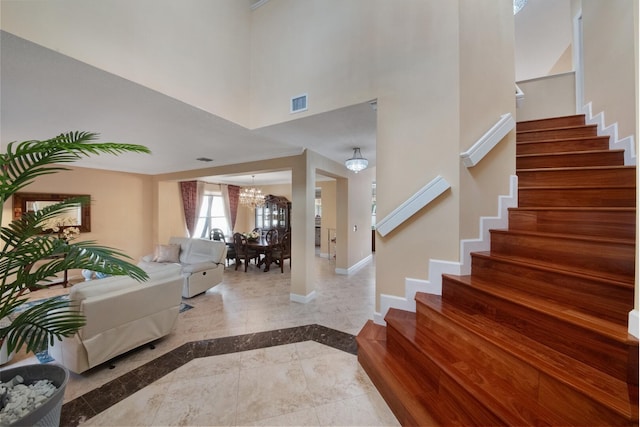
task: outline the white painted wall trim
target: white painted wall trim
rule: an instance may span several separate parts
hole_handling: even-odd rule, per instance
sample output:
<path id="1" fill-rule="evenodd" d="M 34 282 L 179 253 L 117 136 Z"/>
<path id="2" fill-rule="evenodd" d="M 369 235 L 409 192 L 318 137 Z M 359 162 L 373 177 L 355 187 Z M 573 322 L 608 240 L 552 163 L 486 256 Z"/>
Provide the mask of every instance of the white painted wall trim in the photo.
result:
<path id="1" fill-rule="evenodd" d="M 605 121 L 604 112 L 601 112 L 594 116 L 592 112 L 592 103 L 590 102 L 584 106 L 582 113 L 585 114 L 585 119 L 587 124 L 597 124 L 597 134 L 603 136 L 605 135 L 610 137 L 609 149 L 624 149 L 624 165 L 637 165 L 637 160 L 635 150 L 635 143 L 633 134 L 622 139 L 619 139 L 618 134 L 618 127 L 617 122 L 607 126 Z"/>
<path id="2" fill-rule="evenodd" d="M 629 312 L 628 323 L 629 321 L 628 332 L 636 338 L 640 338 L 639 324 L 640 322 L 640 314 L 639 310 L 635 309 Z"/>
<path id="3" fill-rule="evenodd" d="M 442 295 L 442 274 L 465 275 L 471 272 L 471 252 L 488 250 L 490 246 L 490 229 L 508 228 L 508 208 L 518 206 L 518 181 L 516 175 L 511 175 L 510 180 L 510 190 L 509 195 L 499 196 L 499 212 L 497 217 L 480 217 L 480 235 L 478 239 L 461 240 L 460 245 L 460 250 L 462 262 L 455 262 L 429 259 L 429 276 L 428 280 L 405 278 L 405 296 L 401 297 L 383 294 L 380 295 L 380 312 L 374 312 L 374 323 L 385 326 L 384 318 L 389 308 L 395 308 L 415 312 L 416 308 L 415 301 L 416 292 L 421 292 L 438 295 Z"/>
<path id="4" fill-rule="evenodd" d="M 513 128 L 514 130 L 516 123 L 510 112 L 500 116 L 500 119 L 465 152 L 459 153 L 464 165 L 468 168 L 473 167 L 479 163 Z"/>
<path id="5" fill-rule="evenodd" d="M 516 84 L 515 86 L 516 90 L 516 108 L 520 108 L 522 105 L 524 101 L 525 95 L 521 88 Z"/>
<path id="6" fill-rule="evenodd" d="M 385 236 L 390 232 L 451 187 L 449 183 L 441 176 L 439 175 L 418 191 L 376 224 L 376 230 L 380 235 Z"/>
<path id="7" fill-rule="evenodd" d="M 316 298 L 316 291 L 314 290 L 307 295 L 305 296 L 292 293 L 290 293 L 290 300 L 294 302 L 303 303 L 305 304 L 310 302 Z"/>
<path id="8" fill-rule="evenodd" d="M 335 273 L 341 275 L 348 275 L 353 274 L 372 261 L 374 255 L 370 254 L 369 255 L 361 260 L 357 263 L 350 267 L 346 269 L 341 268 L 337 268 L 335 269 Z"/>

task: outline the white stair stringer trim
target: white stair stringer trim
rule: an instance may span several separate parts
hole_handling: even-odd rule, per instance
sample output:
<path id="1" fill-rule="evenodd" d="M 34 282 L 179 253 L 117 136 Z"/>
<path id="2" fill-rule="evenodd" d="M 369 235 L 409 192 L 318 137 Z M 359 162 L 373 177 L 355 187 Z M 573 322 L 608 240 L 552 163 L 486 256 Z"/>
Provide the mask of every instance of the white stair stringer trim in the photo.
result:
<path id="1" fill-rule="evenodd" d="M 471 274 L 471 252 L 490 250 L 490 229 L 503 229 L 508 228 L 508 208 L 518 206 L 518 180 L 516 175 L 511 175 L 510 180 L 510 194 L 499 196 L 499 217 L 480 217 L 480 238 L 474 239 L 461 240 L 460 245 L 463 262 L 456 262 L 430 259 L 429 264 L 429 276 L 428 280 L 405 278 L 405 297 L 384 294 L 380 294 L 380 312 L 375 312 L 373 320 L 378 325 L 386 326 L 384 319 L 390 307 L 411 312 L 416 312 L 415 296 L 417 292 L 439 295 L 442 294 L 442 274 L 464 275 Z"/>
<path id="2" fill-rule="evenodd" d="M 632 135 L 619 139 L 618 134 L 618 126 L 617 122 L 606 127 L 604 112 L 601 112 L 594 116 L 592 110 L 592 103 L 590 102 L 583 107 L 583 114 L 585 114 L 585 120 L 587 124 L 596 124 L 598 136 L 610 136 L 609 149 L 624 149 L 624 164 L 628 166 L 637 164 L 637 159 L 635 151 L 635 145 L 634 136 Z"/>

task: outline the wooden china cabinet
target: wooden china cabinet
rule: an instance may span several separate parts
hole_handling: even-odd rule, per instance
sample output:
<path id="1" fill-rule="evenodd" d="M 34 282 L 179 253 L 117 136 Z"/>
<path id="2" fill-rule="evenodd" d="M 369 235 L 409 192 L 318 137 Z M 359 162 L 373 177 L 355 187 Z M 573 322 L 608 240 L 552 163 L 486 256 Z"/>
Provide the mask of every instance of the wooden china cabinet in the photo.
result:
<path id="1" fill-rule="evenodd" d="M 255 210 L 255 226 L 262 229 L 264 231 L 276 228 L 281 235 L 286 232 L 290 232 L 290 222 L 291 202 L 285 197 L 281 196 L 267 195 L 265 198 L 265 204 L 261 207 L 257 207 Z"/>

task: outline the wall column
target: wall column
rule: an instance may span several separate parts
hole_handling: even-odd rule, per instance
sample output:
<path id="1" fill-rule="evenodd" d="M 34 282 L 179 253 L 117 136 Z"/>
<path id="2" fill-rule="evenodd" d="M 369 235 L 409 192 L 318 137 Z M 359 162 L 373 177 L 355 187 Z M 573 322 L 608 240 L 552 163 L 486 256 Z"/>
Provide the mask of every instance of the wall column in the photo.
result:
<path id="1" fill-rule="evenodd" d="M 314 273 L 315 240 L 314 215 L 315 191 L 315 170 L 310 164 L 308 152 L 304 152 L 294 163 L 292 170 L 292 203 L 291 222 L 292 244 L 291 283 L 290 300 L 298 302 L 307 303 L 315 298 Z"/>

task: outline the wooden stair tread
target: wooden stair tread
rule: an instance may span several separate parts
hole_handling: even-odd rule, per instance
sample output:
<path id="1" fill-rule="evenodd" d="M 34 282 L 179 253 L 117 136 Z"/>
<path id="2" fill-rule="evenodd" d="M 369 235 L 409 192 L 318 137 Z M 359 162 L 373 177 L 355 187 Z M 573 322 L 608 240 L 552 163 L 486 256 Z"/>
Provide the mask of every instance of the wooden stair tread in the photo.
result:
<path id="1" fill-rule="evenodd" d="M 571 212 L 569 211 L 610 212 L 635 212 L 637 208 L 633 207 L 593 207 L 573 206 L 551 207 L 523 207 L 517 206 L 519 207 L 509 207 L 507 211 L 520 211 L 518 210 L 527 211 L 564 211 Z"/>
<path id="2" fill-rule="evenodd" d="M 596 154 L 616 152 L 624 153 L 624 150 L 620 149 L 615 150 L 597 150 L 575 151 L 554 152 L 548 153 L 526 154 L 517 154 L 515 158 L 526 158 L 545 157 L 558 156 L 556 157 L 566 156 L 570 155 L 571 156 L 587 154 Z"/>
<path id="3" fill-rule="evenodd" d="M 403 425 L 438 425 L 432 414 L 428 412 L 418 397 L 426 394 L 433 399 L 436 397 L 425 391 L 417 380 L 404 365 L 400 363 L 390 355 L 386 345 L 386 340 L 379 339 L 380 334 L 386 336 L 386 328 L 376 324 L 369 320 L 358 335 L 356 339 L 359 348 L 358 359 L 372 379 L 396 416 Z M 400 406 L 407 409 L 401 411 Z M 370 364 L 375 365 L 375 371 Z M 378 384 L 383 380 L 385 384 Z"/>
<path id="4" fill-rule="evenodd" d="M 503 326 L 485 317 L 471 314 L 443 301 L 441 296 L 420 293 L 416 294 L 416 302 L 440 313 L 448 319 L 479 336 L 517 358 L 556 378 L 568 386 L 577 390 L 589 396 L 594 400 L 610 408 L 623 417 L 630 420 L 637 420 L 638 412 L 637 402 L 632 401 L 629 397 L 629 390 L 626 382 L 619 380 L 581 362 L 552 349 L 513 330 Z"/>
<path id="5" fill-rule="evenodd" d="M 555 233 L 521 230 L 499 229 L 491 229 L 491 233 L 498 233 L 514 235 L 543 237 L 554 238 L 564 240 L 584 241 L 593 242 L 614 244 L 635 246 L 635 239 L 617 238 L 613 238 L 597 236 L 587 236 L 565 233 Z"/>
<path id="6" fill-rule="evenodd" d="M 517 130 L 515 134 L 524 134 L 540 132 L 548 131 L 571 130 L 576 129 L 593 128 L 597 128 L 597 125 L 589 124 L 583 125 L 561 126 L 555 127 L 537 128 L 533 129 L 523 130 Z"/>
<path id="7" fill-rule="evenodd" d="M 627 327 L 597 317 L 577 310 L 552 300 L 538 297 L 524 292 L 509 288 L 502 288 L 491 285 L 487 280 L 478 278 L 473 276 L 458 276 L 445 274 L 445 276 L 463 283 L 470 287 L 491 295 L 497 298 L 511 302 L 537 311 L 574 325 L 577 327 L 586 329 L 614 340 L 623 343 L 635 342 L 637 346 L 637 340 L 628 334 Z"/>
<path id="8" fill-rule="evenodd" d="M 404 337 L 412 342 L 416 349 L 431 348 L 425 355 L 434 362 L 443 373 L 470 393 L 497 417 L 507 425 L 532 425 L 532 420 L 526 417 L 529 415 L 535 417 L 537 423 L 544 425 L 566 425 L 566 421 L 551 412 L 532 399 L 525 396 L 521 393 L 516 393 L 500 378 L 489 372 L 483 372 L 484 376 L 466 375 L 466 371 L 453 364 L 446 354 L 445 348 L 416 326 L 415 314 L 410 318 L 403 316 L 394 316 L 395 309 L 391 309 L 386 316 L 387 323 L 396 329 L 405 332 Z"/>
<path id="9" fill-rule="evenodd" d="M 574 141 L 576 142 L 584 140 L 590 140 L 597 139 L 608 140 L 611 138 L 608 136 L 603 136 L 596 135 L 592 136 L 586 136 L 568 137 L 562 138 L 562 141 Z M 557 143 L 559 139 L 540 139 L 542 140 L 528 141 L 516 141 L 516 145 L 524 144 L 528 144 L 551 143 Z"/>
<path id="10" fill-rule="evenodd" d="M 590 271 L 583 271 L 560 269 L 556 265 L 539 261 L 534 261 L 529 258 L 524 258 L 512 256 L 493 254 L 488 251 L 473 252 L 472 256 L 478 256 L 490 259 L 496 259 L 505 262 L 515 264 L 524 265 L 541 270 L 563 274 L 570 276 L 592 280 L 596 280 L 605 282 L 609 285 L 629 289 L 634 289 L 634 280 L 624 276 L 610 274 L 608 275 L 603 274 L 595 275 Z"/>
<path id="11" fill-rule="evenodd" d="M 548 173 L 560 171 L 588 171 L 611 170 L 635 170 L 635 166 L 621 165 L 612 165 L 610 166 L 578 166 L 564 167 L 542 168 L 521 169 L 517 169 L 516 172 L 535 172 Z"/>

